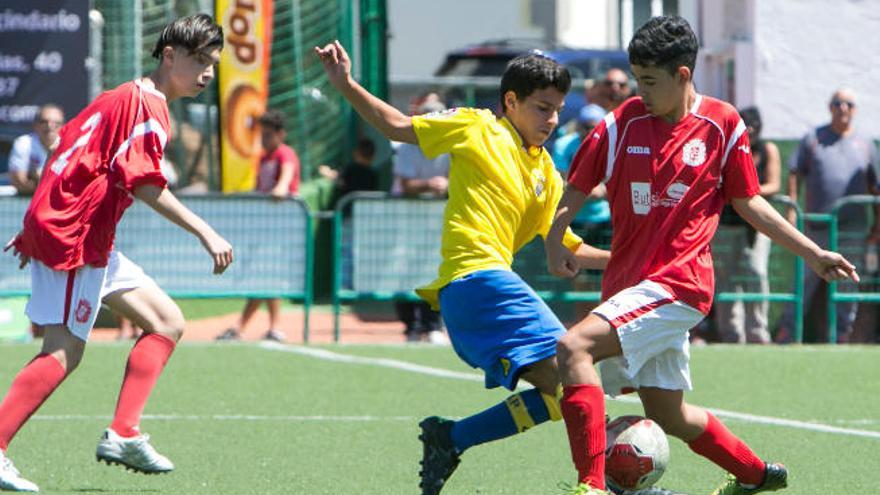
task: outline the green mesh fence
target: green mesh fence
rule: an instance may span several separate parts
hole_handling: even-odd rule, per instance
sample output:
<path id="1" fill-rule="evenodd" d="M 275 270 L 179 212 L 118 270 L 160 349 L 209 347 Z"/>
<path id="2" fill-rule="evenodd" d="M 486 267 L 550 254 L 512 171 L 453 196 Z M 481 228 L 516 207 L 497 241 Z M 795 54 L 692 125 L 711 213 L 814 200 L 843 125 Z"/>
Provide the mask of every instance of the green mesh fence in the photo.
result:
<path id="1" fill-rule="evenodd" d="M 288 143 L 297 150 L 303 165 L 303 179 L 309 179 L 317 165 L 325 163 L 340 167 L 346 164 L 351 148 L 351 135 L 354 128 L 352 110 L 329 84 L 318 61 L 312 52 L 313 47 L 338 39 L 353 53 L 358 50 L 352 46 L 352 2 L 343 0 L 279 0 L 274 2 L 273 37 L 268 106 L 286 113 L 288 128 Z M 105 22 L 102 35 L 102 83 L 105 90 L 148 73 L 156 66 L 151 54 L 162 28 L 176 18 L 198 12 L 214 13 L 214 2 L 210 0 L 146 0 L 140 1 L 94 0 L 93 6 L 102 14 Z M 219 169 L 216 114 L 217 89 L 214 83 L 197 98 L 174 101 L 170 108 L 177 132 L 166 149 L 166 156 L 175 164 L 180 176 L 180 187 L 203 181 L 212 191 L 218 188 Z"/>
<path id="2" fill-rule="evenodd" d="M 288 141 L 297 151 L 303 164 L 303 177 L 310 177 L 317 165 L 326 163 L 339 167 L 346 163 L 351 146 L 352 112 L 350 107 L 328 82 L 319 60 L 313 55 L 313 48 L 338 39 L 353 53 L 351 30 L 351 2 L 339 0 L 298 0 L 275 3 L 268 107 L 282 110 L 287 115 Z"/>

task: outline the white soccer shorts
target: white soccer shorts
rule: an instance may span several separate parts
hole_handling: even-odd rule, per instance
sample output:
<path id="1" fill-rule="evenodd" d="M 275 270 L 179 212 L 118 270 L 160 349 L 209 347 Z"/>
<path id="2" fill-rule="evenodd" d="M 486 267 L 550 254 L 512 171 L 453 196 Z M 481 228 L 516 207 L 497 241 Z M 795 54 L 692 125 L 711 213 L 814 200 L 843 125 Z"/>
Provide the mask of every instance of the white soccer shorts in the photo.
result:
<path id="1" fill-rule="evenodd" d="M 105 267 L 95 267 L 86 265 L 72 271 L 63 271 L 53 270 L 37 260 L 31 260 L 31 279 L 32 283 L 31 296 L 24 310 L 32 322 L 38 325 L 65 324 L 74 336 L 86 342 L 95 322 L 102 299 L 113 292 L 141 287 L 155 283 L 139 266 L 114 249 Z"/>
<path id="2" fill-rule="evenodd" d="M 607 320 L 617 332 L 622 348 L 622 355 L 601 361 L 599 367 L 603 388 L 606 393 L 614 396 L 633 391 L 643 387 L 653 387 L 671 390 L 692 390 L 689 366 L 689 330 L 698 324 L 705 316 L 696 309 L 678 300 L 659 284 L 646 280 L 635 286 L 619 292 L 592 311 Z"/>

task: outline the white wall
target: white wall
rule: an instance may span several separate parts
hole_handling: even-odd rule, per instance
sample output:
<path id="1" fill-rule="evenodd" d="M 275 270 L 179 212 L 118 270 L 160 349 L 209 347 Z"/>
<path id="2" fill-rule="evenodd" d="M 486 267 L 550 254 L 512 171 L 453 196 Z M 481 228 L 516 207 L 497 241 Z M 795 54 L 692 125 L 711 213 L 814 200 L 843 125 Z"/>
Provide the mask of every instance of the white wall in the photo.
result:
<path id="1" fill-rule="evenodd" d="M 448 51 L 491 39 L 512 38 L 544 38 L 544 29 L 531 25 L 531 0 L 388 0 L 387 6 L 389 31 L 391 36 L 388 46 L 389 54 L 389 76 L 430 76 L 440 66 Z"/>
<path id="2" fill-rule="evenodd" d="M 853 88 L 860 97 L 855 124 L 861 133 L 880 140 L 880 12 L 880 0 L 757 0 L 755 20 L 755 101 L 764 115 L 764 133 L 767 137 L 784 138 L 799 138 L 812 127 L 825 123 L 830 119 L 827 103 L 834 90 L 844 85 Z"/>
<path id="3" fill-rule="evenodd" d="M 610 47 L 616 47 L 618 43 L 618 17 L 617 0 L 559 0 L 557 12 L 557 38 L 563 44 L 579 47 L 604 49 Z"/>

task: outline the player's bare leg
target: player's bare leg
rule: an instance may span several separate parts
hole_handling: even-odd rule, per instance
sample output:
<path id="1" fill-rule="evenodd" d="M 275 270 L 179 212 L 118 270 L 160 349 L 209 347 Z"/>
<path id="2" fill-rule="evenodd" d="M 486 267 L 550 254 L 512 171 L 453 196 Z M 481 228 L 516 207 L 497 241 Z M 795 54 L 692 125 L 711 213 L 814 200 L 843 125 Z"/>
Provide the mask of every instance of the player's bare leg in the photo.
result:
<path id="1" fill-rule="evenodd" d="M 244 329 L 258 310 L 263 300 L 262 299 L 248 298 L 240 316 L 237 326 L 229 328 L 215 338 L 215 340 L 226 341 L 233 341 L 240 340 Z"/>
<path id="2" fill-rule="evenodd" d="M 42 351 L 18 373 L 0 407 L 0 490 L 9 491 L 38 491 L 37 485 L 23 478 L 6 455 L 7 448 L 11 440 L 30 417 L 78 365 L 82 358 L 85 342 L 74 336 L 62 325 L 45 325 Z"/>
<path id="3" fill-rule="evenodd" d="M 286 339 L 286 335 L 280 328 L 281 298 L 271 298 L 265 299 L 269 317 L 269 327 L 267 332 L 263 338 L 271 341 L 282 342 Z"/>
<path id="4" fill-rule="evenodd" d="M 464 449 L 483 443 L 500 439 L 516 434 L 549 420 L 561 420 L 558 399 L 559 377 L 555 357 L 550 357 L 527 366 L 519 377 L 533 385 L 535 389 L 512 395 L 502 403 L 458 422 L 435 416 L 424 419 L 420 424 L 423 453 L 420 486 L 424 495 L 438 494 L 457 467 Z M 510 428 L 503 428 L 504 423 L 508 423 Z"/>
<path id="5" fill-rule="evenodd" d="M 705 409 L 685 403 L 683 392 L 646 387 L 639 390 L 646 417 L 658 423 L 665 432 L 682 440 L 696 453 L 705 457 L 731 474 L 731 478 L 715 491 L 712 495 L 741 495 L 779 490 L 787 485 L 787 472 L 784 466 L 763 461 L 741 440 L 732 433 L 716 418 Z"/>
<path id="6" fill-rule="evenodd" d="M 561 408 L 566 424 L 573 460 L 578 472 L 578 485 L 576 493 L 603 493 L 605 485 L 604 474 L 605 459 L 604 454 L 606 439 L 604 394 L 595 364 L 603 359 L 622 354 L 621 346 L 615 331 L 608 322 L 594 314 L 590 315 L 574 326 L 561 338 L 557 347 L 557 357 L 563 389 Z"/>
<path id="7" fill-rule="evenodd" d="M 148 284 L 135 289 L 114 292 L 103 299 L 105 303 L 143 329 L 143 335 L 135 344 L 130 354 L 113 421 L 99 442 L 96 454 L 98 460 L 119 464 L 138 472 L 149 474 L 173 471 L 173 463 L 165 457 L 157 453 L 149 443 L 149 437 L 139 431 L 139 422 L 147 400 L 176 344 L 182 335 L 185 321 L 177 304 L 155 284 Z"/>

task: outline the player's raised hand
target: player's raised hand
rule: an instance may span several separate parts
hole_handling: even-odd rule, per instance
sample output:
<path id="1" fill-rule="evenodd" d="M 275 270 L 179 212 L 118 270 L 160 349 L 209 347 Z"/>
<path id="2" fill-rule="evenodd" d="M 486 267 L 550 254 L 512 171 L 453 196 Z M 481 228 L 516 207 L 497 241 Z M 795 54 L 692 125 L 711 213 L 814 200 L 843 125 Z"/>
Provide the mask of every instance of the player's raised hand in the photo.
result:
<path id="1" fill-rule="evenodd" d="M 854 265 L 847 260 L 840 253 L 822 250 L 815 259 L 806 260 L 808 264 L 820 277 L 829 282 L 850 279 L 857 283 L 861 281 Z"/>
<path id="2" fill-rule="evenodd" d="M 204 237 L 203 245 L 213 260 L 214 264 L 213 271 L 214 274 L 222 274 L 233 261 L 233 249 L 230 243 L 220 236 L 214 233 Z"/>
<path id="3" fill-rule="evenodd" d="M 333 85 L 337 87 L 345 83 L 350 76 L 351 66 L 351 61 L 347 53 L 338 40 L 333 41 L 335 42 L 326 45 L 322 48 L 318 47 L 314 49 L 316 54 L 321 60 L 328 78 Z"/>
<path id="4" fill-rule="evenodd" d="M 3 251 L 6 252 L 12 248 L 13 250 L 13 255 L 19 258 L 19 269 L 23 269 L 27 265 L 30 260 L 29 256 L 17 250 L 14 245 L 17 239 L 21 236 L 21 232 L 19 232 L 9 240 L 4 247 Z"/>
<path id="5" fill-rule="evenodd" d="M 574 253 L 561 244 L 553 245 L 549 242 L 545 244 L 545 250 L 547 254 L 547 259 L 548 271 L 555 276 L 565 278 L 571 278 L 577 275 L 580 266 Z"/>

